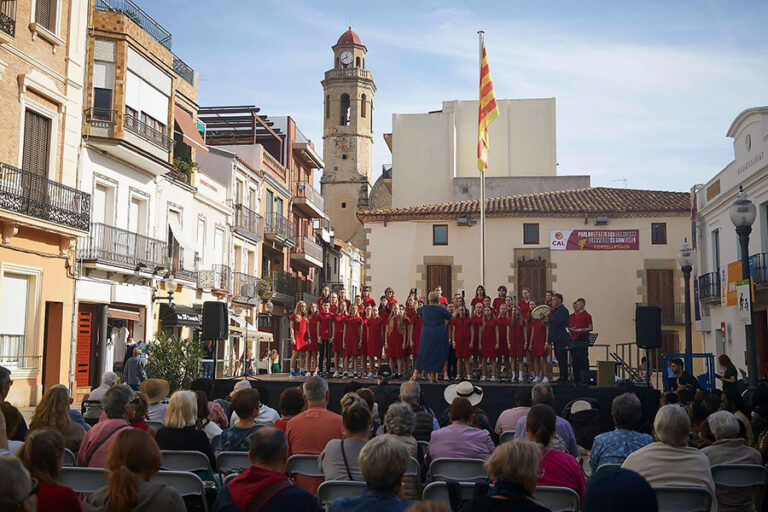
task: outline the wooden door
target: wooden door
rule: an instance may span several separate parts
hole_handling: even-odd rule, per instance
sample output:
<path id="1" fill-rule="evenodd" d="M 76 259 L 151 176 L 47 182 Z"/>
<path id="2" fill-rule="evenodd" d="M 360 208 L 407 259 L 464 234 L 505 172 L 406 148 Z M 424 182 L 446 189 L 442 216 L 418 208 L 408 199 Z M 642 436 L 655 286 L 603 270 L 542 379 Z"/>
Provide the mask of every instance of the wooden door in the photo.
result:
<path id="1" fill-rule="evenodd" d="M 93 329 L 94 309 L 92 305 L 86 304 L 79 304 L 77 324 L 76 357 L 75 368 L 75 379 L 78 387 L 85 387 L 90 385 L 91 356 L 93 341 Z"/>
<path id="2" fill-rule="evenodd" d="M 647 270 L 647 282 L 648 304 L 661 307 L 661 322 L 664 324 L 674 323 L 674 314 L 675 310 L 674 303 L 674 291 L 673 270 Z"/>
<path id="3" fill-rule="evenodd" d="M 517 288 L 519 297 L 523 288 L 528 288 L 531 294 L 531 298 L 539 304 L 543 304 L 547 287 L 546 274 L 546 260 L 540 257 L 530 259 L 523 257 L 518 260 L 517 266 L 518 286 Z"/>
<path id="4" fill-rule="evenodd" d="M 449 265 L 427 265 L 427 289 L 424 294 L 426 298 L 430 292 L 434 291 L 439 286 L 442 288 L 443 296 L 450 301 L 452 296 L 451 275 L 452 267 Z"/>

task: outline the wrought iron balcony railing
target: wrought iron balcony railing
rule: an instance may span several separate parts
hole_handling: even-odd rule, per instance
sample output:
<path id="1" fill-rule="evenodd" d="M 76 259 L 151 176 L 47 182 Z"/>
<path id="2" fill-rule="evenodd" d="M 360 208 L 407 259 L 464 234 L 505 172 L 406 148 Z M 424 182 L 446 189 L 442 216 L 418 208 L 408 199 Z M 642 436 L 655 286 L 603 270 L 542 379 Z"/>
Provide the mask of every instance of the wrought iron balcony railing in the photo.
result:
<path id="1" fill-rule="evenodd" d="M 231 293 L 231 271 L 229 267 L 221 264 L 212 264 L 210 270 L 198 270 L 198 287 L 202 289 L 208 289 L 223 292 L 228 294 Z"/>
<path id="2" fill-rule="evenodd" d="M 758 253 L 750 257 L 753 277 L 755 285 L 768 285 L 768 253 Z"/>
<path id="3" fill-rule="evenodd" d="M 259 278 L 240 272 L 234 272 L 233 275 L 233 290 L 232 288 L 233 301 L 241 303 L 251 304 L 255 304 L 259 295 Z"/>
<path id="4" fill-rule="evenodd" d="M 126 113 L 123 117 L 124 123 L 124 128 L 152 143 L 170 152 L 173 148 L 175 141 L 167 136 L 163 132 L 152 127 L 130 114 Z"/>
<path id="5" fill-rule="evenodd" d="M 184 61 L 174 54 L 173 57 L 173 68 L 176 73 L 182 78 L 190 84 L 194 86 L 194 69 L 187 65 Z"/>
<path id="6" fill-rule="evenodd" d="M 44 177 L 0 162 L 0 209 L 29 216 L 60 225 L 84 231 L 89 230 L 91 196 L 87 193 L 80 191 Z"/>
<path id="7" fill-rule="evenodd" d="M 294 232 L 294 223 L 290 221 L 284 216 L 278 213 L 270 213 L 265 218 L 265 234 L 271 234 L 280 241 L 290 246 L 295 245 L 296 238 Z"/>
<path id="8" fill-rule="evenodd" d="M 93 107 L 85 110 L 85 117 L 86 121 L 90 126 L 89 135 L 97 137 L 105 137 L 109 138 L 113 137 L 113 130 L 117 116 L 117 111 L 115 110 Z"/>
<path id="9" fill-rule="evenodd" d="M 300 237 L 297 239 L 297 243 L 291 250 L 291 252 L 297 254 L 304 254 L 322 263 L 323 259 L 323 252 L 322 247 L 313 241 L 305 237 Z"/>
<path id="10" fill-rule="evenodd" d="M 197 283 L 197 270 L 187 268 L 184 264 L 184 248 L 180 246 L 176 246 L 171 249 L 170 261 L 171 271 L 177 278 L 190 282 Z"/>
<path id="11" fill-rule="evenodd" d="M 16 10 L 17 0 L 0 0 L 0 30 L 11 37 L 15 37 L 16 25 Z"/>
<path id="12" fill-rule="evenodd" d="M 685 307 L 685 303 L 668 303 L 650 304 L 647 302 L 638 302 L 637 306 L 657 306 L 661 308 L 661 323 L 667 325 L 684 324 Z"/>
<path id="13" fill-rule="evenodd" d="M 236 204 L 234 212 L 234 231 L 258 243 L 262 240 L 263 234 L 263 219 L 259 214 L 252 210 L 241 204 Z"/>
<path id="14" fill-rule="evenodd" d="M 304 181 L 299 181 L 295 183 L 293 194 L 295 198 L 301 198 L 310 202 L 318 209 L 322 211 L 324 207 L 324 200 L 321 194 L 313 187 L 311 183 Z"/>
<path id="15" fill-rule="evenodd" d="M 699 294 L 700 300 L 712 303 L 719 303 L 721 296 L 721 285 L 719 272 L 712 272 L 699 276 Z"/>
<path id="16" fill-rule="evenodd" d="M 172 35 L 163 27 L 134 3 L 130 0 L 96 0 L 95 5 L 95 9 L 100 11 L 113 12 L 125 15 L 135 23 L 163 46 L 170 50 L 172 45 Z"/>
<path id="17" fill-rule="evenodd" d="M 150 273 L 159 270 L 169 270 L 169 263 L 167 254 L 167 245 L 165 241 L 145 236 L 123 229 L 101 223 L 92 223 L 89 234 L 78 242 L 78 258 L 82 261 L 104 263 L 136 270 L 142 269 Z"/>
<path id="18" fill-rule="evenodd" d="M 273 271 L 272 276 L 272 289 L 274 293 L 273 297 L 273 301 L 278 302 L 284 305 L 291 305 L 295 302 L 296 294 L 296 278 L 289 274 L 278 271 Z"/>

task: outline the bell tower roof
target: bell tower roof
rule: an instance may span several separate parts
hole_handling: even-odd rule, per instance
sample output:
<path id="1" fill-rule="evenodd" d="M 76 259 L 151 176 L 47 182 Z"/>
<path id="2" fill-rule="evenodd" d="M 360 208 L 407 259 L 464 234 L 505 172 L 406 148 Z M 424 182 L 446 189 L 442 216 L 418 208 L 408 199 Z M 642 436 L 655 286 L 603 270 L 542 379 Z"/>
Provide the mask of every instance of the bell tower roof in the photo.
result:
<path id="1" fill-rule="evenodd" d="M 341 35 L 337 42 L 337 45 L 348 44 L 363 45 L 358 35 L 352 30 L 350 25 L 348 30 Z"/>

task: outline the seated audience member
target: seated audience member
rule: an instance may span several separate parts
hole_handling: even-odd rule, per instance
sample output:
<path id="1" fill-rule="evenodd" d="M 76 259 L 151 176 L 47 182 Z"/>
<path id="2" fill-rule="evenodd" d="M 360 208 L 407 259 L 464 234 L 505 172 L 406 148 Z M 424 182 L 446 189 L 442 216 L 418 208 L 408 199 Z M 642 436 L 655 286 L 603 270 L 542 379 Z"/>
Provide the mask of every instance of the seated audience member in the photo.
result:
<path id="1" fill-rule="evenodd" d="M 635 431 L 640 423 L 642 416 L 642 406 L 636 395 L 632 393 L 625 393 L 614 398 L 611 413 L 615 426 L 615 430 L 598 435 L 594 441 L 589 460 L 592 471 L 596 472 L 600 465 L 608 463 L 615 464 L 621 464 L 629 454 L 644 446 L 653 442 L 653 438 L 649 435 Z"/>
<path id="2" fill-rule="evenodd" d="M 429 443 L 425 463 L 428 467 L 432 460 L 439 458 L 469 458 L 486 459 L 495 449 L 494 443 L 486 430 L 472 426 L 474 411 L 469 401 L 465 398 L 458 397 L 453 400 L 450 409 L 451 424 L 432 433 Z"/>
<path id="3" fill-rule="evenodd" d="M 274 426 L 279 429 L 285 432 L 288 421 L 302 411 L 305 405 L 303 395 L 300 387 L 289 387 L 282 391 L 279 400 L 279 409 L 281 415 L 279 419 L 275 421 Z"/>
<path id="4" fill-rule="evenodd" d="M 228 416 L 223 409 L 222 406 L 217 403 L 212 401 L 214 383 L 212 379 L 204 378 L 199 378 L 192 381 L 190 388 L 191 391 L 201 391 L 205 393 L 208 404 L 208 419 L 216 424 L 222 429 L 228 428 L 229 424 Z"/>
<path id="5" fill-rule="evenodd" d="M 463 397 L 468 399 L 472 405 L 475 415 L 475 426 L 487 430 L 492 437 L 495 435 L 493 427 L 487 414 L 479 406 L 483 396 L 483 392 L 482 388 L 475 386 L 469 381 L 463 381 L 459 383 L 447 386 L 444 391 L 444 399 L 448 403 L 448 407 L 442 412 L 438 420 L 439 427 L 444 427 L 450 424 L 450 405 L 457 396 Z"/>
<path id="6" fill-rule="evenodd" d="M 713 413 L 719 410 L 722 402 L 721 398 L 710 392 L 703 390 L 699 390 L 689 411 L 689 417 L 691 420 L 691 432 L 693 436 L 690 442 L 691 445 L 700 449 L 713 443 L 714 439 L 709 431 L 709 427 L 707 423 L 707 418 Z"/>
<path id="7" fill-rule="evenodd" d="M 722 394 L 723 402 L 723 409 L 732 413 L 740 423 L 740 432 L 742 432 L 747 446 L 754 446 L 755 440 L 750 418 L 750 412 L 743 397 L 737 392 L 730 391 Z"/>
<path id="8" fill-rule="evenodd" d="M 675 404 L 679 403 L 679 398 L 676 392 L 666 392 L 661 395 L 659 405 L 660 403 L 660 407 L 669 404 Z"/>
<path id="9" fill-rule="evenodd" d="M 536 404 L 530 410 L 526 420 L 526 431 L 529 440 L 541 444 L 541 449 L 539 475 L 536 485 L 568 487 L 577 492 L 580 498 L 583 498 L 585 482 L 581 467 L 573 456 L 550 447 L 550 443 L 556 431 L 556 414 L 550 406 L 542 404 Z"/>
<path id="10" fill-rule="evenodd" d="M 260 399 L 260 403 L 258 415 L 254 420 L 255 424 L 262 426 L 273 426 L 275 422 L 280 416 L 276 410 L 266 405 L 269 399 L 268 390 L 263 386 L 259 386 L 257 389 Z M 232 395 L 232 401 L 238 392 L 245 389 L 253 389 L 249 380 L 238 381 Z M 233 411 L 230 418 L 230 425 L 235 425 L 239 418 L 237 413 L 232 407 Z M 244 381 L 245 385 L 242 384 Z"/>
<path id="11" fill-rule="evenodd" d="M 716 441 L 711 445 L 702 449 L 702 453 L 708 458 L 711 465 L 722 464 L 761 464 L 761 457 L 758 451 L 746 445 L 743 438 L 739 438 L 739 422 L 733 414 L 727 411 L 719 411 L 710 415 L 707 420 L 710 429 Z M 755 506 L 752 488 L 745 488 L 723 487 L 717 486 L 716 491 L 718 508 L 719 512 L 752 512 Z"/>
<path id="12" fill-rule="evenodd" d="M 149 406 L 147 414 L 148 419 L 152 421 L 164 422 L 167 408 L 169 403 L 167 399 L 170 391 L 170 384 L 164 379 L 151 378 L 142 382 L 138 389 L 147 395 L 149 402 Z"/>
<path id="13" fill-rule="evenodd" d="M 574 458 L 579 456 L 579 449 L 572 426 L 562 417 L 556 415 L 556 434 L 562 441 L 565 447 L 565 452 L 573 456 Z M 554 391 L 549 383 L 538 383 L 531 389 L 531 399 L 533 404 L 544 404 L 553 407 L 555 399 Z M 515 427 L 515 438 L 520 439 L 527 438 L 526 428 L 527 416 L 522 416 Z"/>
<path id="14" fill-rule="evenodd" d="M 88 467 L 104 467 L 117 434 L 122 430 L 131 428 L 127 420 L 134 417 L 133 391 L 128 385 L 118 384 L 111 387 L 105 394 L 102 400 L 102 406 L 104 410 L 105 418 L 101 420 L 86 433 L 77 456 L 77 465 Z"/>
<path id="15" fill-rule="evenodd" d="M 357 391 L 359 396 L 365 400 L 368 405 L 371 412 L 372 420 L 370 437 L 374 436 L 381 425 L 380 417 L 378 411 L 378 405 L 375 400 L 375 396 L 372 390 L 368 388 L 362 388 Z"/>
<path id="16" fill-rule="evenodd" d="M 133 428 L 138 428 L 154 435 L 155 431 L 146 422 L 149 404 L 148 398 L 146 394 L 140 391 L 136 391 L 132 403 L 134 406 L 134 415 L 129 422 Z"/>
<path id="17" fill-rule="evenodd" d="M 326 381 L 319 377 L 310 377 L 301 385 L 307 409 L 294 417 L 287 423 L 286 432 L 291 454 L 320 454 L 331 439 L 340 439 L 343 435 L 343 422 L 341 416 L 326 409 L 329 399 L 328 385 Z M 323 478 L 295 474 L 294 481 L 297 485 L 314 494 Z"/>
<path id="18" fill-rule="evenodd" d="M 688 446 L 688 438 L 690 430 L 690 420 L 684 409 L 677 405 L 665 405 L 658 410 L 654 422 L 655 437 L 657 441 L 639 449 L 627 457 L 622 467 L 637 472 L 646 479 L 651 486 L 694 486 L 706 488 L 712 497 L 712 512 L 717 510 L 716 494 L 707 457 L 697 449 Z"/>
<path id="19" fill-rule="evenodd" d="M 209 403 L 206 394 L 202 391 L 194 391 L 197 401 L 197 419 L 195 425 L 196 429 L 204 432 L 208 438 L 209 442 L 213 440 L 213 438 L 220 434 L 222 430 L 216 423 L 210 420 Z"/>
<path id="20" fill-rule="evenodd" d="M 110 470 L 109 483 L 86 498 L 83 506 L 84 512 L 182 512 L 186 511 L 185 504 L 178 492 L 173 487 L 151 480 L 159 471 L 162 461 L 162 455 L 154 437 L 139 429 L 126 429 L 118 434 L 111 448 L 105 469 Z"/>
<path id="21" fill-rule="evenodd" d="M 29 473 L 17 457 L 7 456 L 0 456 L 0 490 L 0 510 L 6 511 L 34 512 L 38 510 L 37 499 L 37 483 L 32 480 Z"/>
<path id="22" fill-rule="evenodd" d="M 526 416 L 532 404 L 530 394 L 526 388 L 521 387 L 516 390 L 515 397 L 515 407 L 505 410 L 500 414 L 495 427 L 496 434 L 500 436 L 503 432 L 510 431 L 515 431 L 517 424 L 522 417 Z"/>
<path id="23" fill-rule="evenodd" d="M 213 466 L 214 458 L 208 438 L 204 432 L 196 429 L 197 416 L 197 396 L 191 391 L 182 390 L 174 392 L 169 402 L 165 419 L 165 425 L 156 432 L 155 437 L 157 444 L 161 450 L 178 450 L 197 451 L 207 455 Z"/>
<path id="24" fill-rule="evenodd" d="M 305 490 L 293 485 L 285 475 L 286 463 L 288 456 L 287 438 L 281 430 L 273 427 L 263 427 L 249 436 L 249 458 L 252 464 L 248 469 L 236 477 L 221 489 L 212 512 L 238 512 L 256 510 L 263 512 L 320 512 L 320 508 L 313 496 Z"/>
<path id="25" fill-rule="evenodd" d="M 223 451 L 248 451 L 248 437 L 263 426 L 255 424 L 255 419 L 258 415 L 260 400 L 259 393 L 256 389 L 248 388 L 237 392 L 232 400 L 233 416 L 237 413 L 237 421 L 229 428 L 222 431 L 220 436 L 222 444 Z"/>
<path id="26" fill-rule="evenodd" d="M 465 501 L 459 510 L 461 512 L 546 512 L 550 510 L 536 501 L 532 496 L 535 491 L 538 475 L 540 449 L 535 443 L 525 440 L 515 440 L 499 445 L 485 462 L 485 468 L 493 485 L 487 496 L 478 497 Z"/>
<path id="27" fill-rule="evenodd" d="M 588 453 L 592 448 L 595 437 L 601 433 L 602 429 L 600 418 L 600 411 L 587 400 L 576 400 L 569 406 L 567 417 L 564 410 L 564 415 L 573 429 L 577 444 L 580 448 L 580 454 Z"/>
<path id="28" fill-rule="evenodd" d="M 417 442 L 413 435 L 416 423 L 416 415 L 413 411 L 410 405 L 403 402 L 397 402 L 390 405 L 385 416 L 384 423 L 384 428 L 386 432 L 384 436 L 403 443 L 406 447 L 410 456 L 419 460 L 419 447 Z M 419 500 L 419 481 L 418 477 L 412 476 L 408 476 L 403 479 L 402 485 L 403 491 L 403 495 L 406 499 Z M 422 460 L 425 454 L 421 454 Z"/>
<path id="29" fill-rule="evenodd" d="M 80 501 L 75 493 L 68 487 L 59 484 L 59 475 L 63 460 L 64 452 L 64 438 L 58 431 L 48 428 L 46 429 L 30 431 L 24 444 L 17 456 L 21 459 L 25 467 L 38 482 L 37 498 L 38 502 L 38 511 L 78 512 L 82 510 Z"/>
<path id="30" fill-rule="evenodd" d="M 13 440 L 17 429 L 23 419 L 23 417 L 20 411 L 8 402 L 3 402 L 0 405 L 0 409 L 4 417 L 5 431 L 8 441 L 8 451 L 12 454 L 16 454 L 19 448 L 23 445 L 23 441 Z"/>
<path id="31" fill-rule="evenodd" d="M 85 435 L 85 429 L 80 425 L 72 420 L 68 414 L 70 402 L 69 389 L 63 385 L 54 385 L 44 393 L 34 412 L 29 426 L 29 430 L 37 430 L 51 428 L 59 432 L 65 438 L 65 446 L 74 453 L 77 453 Z"/>
<path id="32" fill-rule="evenodd" d="M 421 406 L 421 391 L 419 383 L 411 380 L 403 382 L 400 387 L 400 397 L 401 401 L 408 404 L 412 409 L 416 415 L 416 425 L 414 431 L 414 438 L 418 441 L 429 441 L 431 433 L 439 428 L 435 418 Z"/>
<path id="33" fill-rule="evenodd" d="M 95 424 L 103 413 L 103 409 L 100 403 L 108 389 L 118 382 L 118 376 L 114 372 L 108 371 L 103 374 L 101 381 L 101 385 L 93 389 L 86 399 L 84 418 L 90 425 Z"/>
<path id="34" fill-rule="evenodd" d="M 385 436 L 378 436 L 367 443 L 361 452 L 359 458 L 359 463 L 366 486 L 361 497 L 353 498 L 345 498 L 337 499 L 331 506 L 331 512 L 403 512 L 415 503 L 410 500 L 404 501 L 399 498 L 403 478 L 410 460 L 410 456 L 406 446 L 392 438 Z"/>
<path id="35" fill-rule="evenodd" d="M 371 422 L 371 413 L 367 403 L 355 393 L 347 393 L 341 400 L 344 438 L 330 440 L 319 457 L 319 465 L 325 476 L 325 480 L 346 480 L 363 481 L 358 461 L 359 454 L 369 438 Z"/>
<path id="36" fill-rule="evenodd" d="M 0 403 L 5 403 L 13 382 L 10 370 L 0 365 Z M 9 438 L 9 440 L 24 441 L 28 429 L 26 422 L 22 416 L 21 422 L 18 425 L 14 436 Z"/>
<path id="37" fill-rule="evenodd" d="M 658 512 L 658 505 L 655 492 L 644 478 L 635 472 L 620 468 L 609 468 L 602 470 L 591 477 L 587 483 L 581 512 L 603 512 L 610 511 L 633 512 Z"/>

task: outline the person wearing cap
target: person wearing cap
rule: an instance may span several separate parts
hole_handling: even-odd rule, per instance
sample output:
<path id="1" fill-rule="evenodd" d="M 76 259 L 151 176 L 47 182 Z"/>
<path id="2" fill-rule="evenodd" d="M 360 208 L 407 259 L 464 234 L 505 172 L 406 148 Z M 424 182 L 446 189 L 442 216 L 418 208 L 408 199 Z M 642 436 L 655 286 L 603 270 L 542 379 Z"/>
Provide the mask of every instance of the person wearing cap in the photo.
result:
<path id="1" fill-rule="evenodd" d="M 142 382 L 138 390 L 143 392 L 148 396 L 149 406 L 147 416 L 149 420 L 153 421 L 164 422 L 168 403 L 167 397 L 170 391 L 170 386 L 167 380 L 155 378 L 151 378 Z"/>
<path id="2" fill-rule="evenodd" d="M 469 381 L 463 381 L 459 383 L 447 386 L 444 391 L 444 398 L 449 405 L 441 414 L 438 422 L 441 427 L 445 427 L 451 423 L 450 412 L 450 405 L 456 397 L 468 398 L 472 406 L 475 416 L 474 424 L 478 427 L 488 431 L 491 436 L 495 441 L 495 435 L 492 424 L 488 416 L 479 406 L 483 396 L 483 391 L 481 387 L 475 386 Z"/>
<path id="3" fill-rule="evenodd" d="M 380 423 L 383 422 L 384 417 L 389 406 L 399 400 L 400 388 L 389 384 L 389 380 L 392 374 L 392 370 L 388 364 L 381 364 L 377 372 L 377 384 L 369 388 L 374 394 L 374 400 L 378 407 L 378 413 L 374 419 Z"/>
<path id="4" fill-rule="evenodd" d="M 638 432 L 637 429 L 642 418 L 641 404 L 637 396 L 632 393 L 625 393 L 613 399 L 611 413 L 615 426 L 615 430 L 601 434 L 595 437 L 590 456 L 590 464 L 592 471 L 596 472 L 600 465 L 608 463 L 622 464 L 628 455 L 653 442 L 653 438 L 649 435 Z"/>

